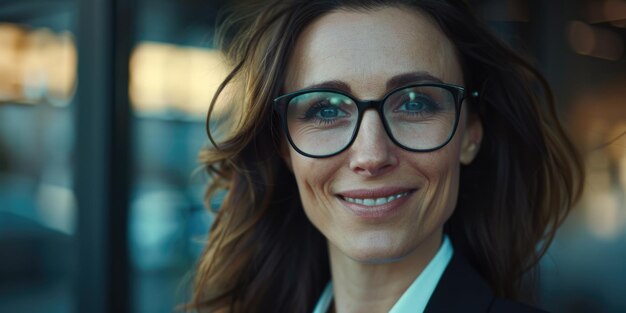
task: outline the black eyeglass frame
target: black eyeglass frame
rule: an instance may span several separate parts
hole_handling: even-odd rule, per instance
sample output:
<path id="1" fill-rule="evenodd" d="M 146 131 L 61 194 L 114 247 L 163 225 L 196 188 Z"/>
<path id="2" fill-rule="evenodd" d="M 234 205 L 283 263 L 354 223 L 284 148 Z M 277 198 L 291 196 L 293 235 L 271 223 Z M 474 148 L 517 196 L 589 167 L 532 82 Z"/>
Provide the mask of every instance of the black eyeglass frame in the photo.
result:
<path id="1" fill-rule="evenodd" d="M 274 99 L 273 109 L 279 114 L 281 121 L 281 126 L 286 135 L 291 146 L 300 154 L 307 157 L 316 158 L 325 158 L 334 156 L 340 154 L 352 145 L 357 136 L 363 116 L 366 110 L 371 109 L 376 109 L 383 124 L 385 131 L 393 143 L 405 150 L 413 152 L 429 152 L 437 150 L 448 144 L 454 136 L 459 122 L 462 104 L 466 97 L 465 92 L 465 87 L 451 84 L 441 83 L 421 83 L 408 85 L 391 90 L 380 100 L 366 100 L 362 101 L 357 99 L 353 96 L 341 90 L 324 88 L 317 88 L 305 89 L 282 95 Z M 447 139 L 441 144 L 433 148 L 425 149 L 412 149 L 400 143 L 393 135 L 384 114 L 383 105 L 388 98 L 395 93 L 401 90 L 416 87 L 436 87 L 444 89 L 450 92 L 453 96 L 455 103 L 455 119 L 452 131 Z M 344 96 L 352 100 L 357 105 L 357 123 L 349 141 L 344 147 L 333 153 L 322 155 L 315 155 L 304 152 L 294 143 L 289 132 L 286 115 L 287 115 L 288 104 L 294 97 L 313 92 L 317 92 L 336 93 Z M 478 97 L 478 92 L 472 92 L 471 97 Z"/>

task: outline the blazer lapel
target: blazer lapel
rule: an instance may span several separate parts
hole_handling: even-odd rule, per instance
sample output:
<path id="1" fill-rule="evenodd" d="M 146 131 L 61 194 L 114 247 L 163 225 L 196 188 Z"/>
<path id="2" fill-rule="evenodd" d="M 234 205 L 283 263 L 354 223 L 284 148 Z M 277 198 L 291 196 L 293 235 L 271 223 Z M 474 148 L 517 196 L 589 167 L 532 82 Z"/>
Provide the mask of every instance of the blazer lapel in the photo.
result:
<path id="1" fill-rule="evenodd" d="M 491 289 L 483 279 L 469 264 L 464 257 L 455 252 L 432 295 L 425 309 L 425 313 L 452 312 L 487 312 L 494 300 L 494 295 Z"/>

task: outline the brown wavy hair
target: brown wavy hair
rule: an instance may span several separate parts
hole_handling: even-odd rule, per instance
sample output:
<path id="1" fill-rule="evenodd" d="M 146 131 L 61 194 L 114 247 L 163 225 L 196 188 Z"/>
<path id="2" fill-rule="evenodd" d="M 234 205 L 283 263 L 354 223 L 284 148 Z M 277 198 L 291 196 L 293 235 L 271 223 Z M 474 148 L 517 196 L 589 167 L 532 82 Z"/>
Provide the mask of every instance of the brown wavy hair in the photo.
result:
<path id="1" fill-rule="evenodd" d="M 233 68 L 212 100 L 207 119 L 207 131 L 213 146 L 201 152 L 200 159 L 212 179 L 206 194 L 207 204 L 216 190 L 226 189 L 226 196 L 216 214 L 206 248 L 197 266 L 193 298 L 188 307 L 202 312 L 311 312 L 330 276 L 326 240 L 307 219 L 303 211 L 294 177 L 280 156 L 284 141 L 271 105 L 283 88 L 287 63 L 300 32 L 316 18 L 337 9 L 365 11 L 385 6 L 402 6 L 420 10 L 432 16 L 457 49 L 467 90 L 480 90 L 480 100 L 471 100 L 469 106 L 481 119 L 485 131 L 480 151 L 472 164 L 461 168 L 458 206 L 444 227 L 458 253 L 463 254 L 491 286 L 498 297 L 520 300 L 523 284 L 551 242 L 557 229 L 581 193 L 583 173 L 580 157 L 562 129 L 557 117 L 552 93 L 543 76 L 528 62 L 499 40 L 474 16 L 466 3 L 460 0 L 312 0 L 280 0 L 247 5 L 236 9 L 223 20 L 219 35 L 221 46 Z M 227 117 L 211 118 L 213 109 L 218 104 L 231 110 Z M 219 131 L 208 123 L 218 121 L 227 127 Z"/>

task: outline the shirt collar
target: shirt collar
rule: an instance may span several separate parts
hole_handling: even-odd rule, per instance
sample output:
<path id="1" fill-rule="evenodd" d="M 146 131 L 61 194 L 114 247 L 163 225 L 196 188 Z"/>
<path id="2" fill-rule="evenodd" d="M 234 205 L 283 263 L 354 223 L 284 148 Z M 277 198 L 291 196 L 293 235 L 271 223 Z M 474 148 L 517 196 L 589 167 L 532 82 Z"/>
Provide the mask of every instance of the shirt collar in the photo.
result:
<path id="1" fill-rule="evenodd" d="M 398 300 L 388 313 L 423 312 L 440 279 L 449 263 L 453 254 L 453 248 L 447 235 L 444 234 L 443 241 L 438 251 L 425 268 Z M 328 311 L 333 298 L 333 288 L 332 281 L 327 284 L 314 309 L 313 313 L 324 313 Z"/>

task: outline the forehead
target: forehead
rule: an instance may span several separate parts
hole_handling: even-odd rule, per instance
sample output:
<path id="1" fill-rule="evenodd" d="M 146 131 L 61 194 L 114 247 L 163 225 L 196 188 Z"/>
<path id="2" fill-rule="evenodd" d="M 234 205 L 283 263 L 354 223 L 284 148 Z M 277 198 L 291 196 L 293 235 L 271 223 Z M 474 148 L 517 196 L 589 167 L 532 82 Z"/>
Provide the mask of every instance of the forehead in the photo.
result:
<path id="1" fill-rule="evenodd" d="M 392 7 L 386 7 L 365 11 L 337 10 L 322 16 L 306 27 L 299 37 L 288 65 L 285 87 L 287 92 L 298 90 L 328 81 L 344 81 L 355 95 L 365 97 L 376 97 L 385 93 L 386 82 L 395 76 L 411 72 L 425 72 L 445 82 L 462 85 L 462 75 L 454 47 L 431 17 L 415 9 Z"/>

